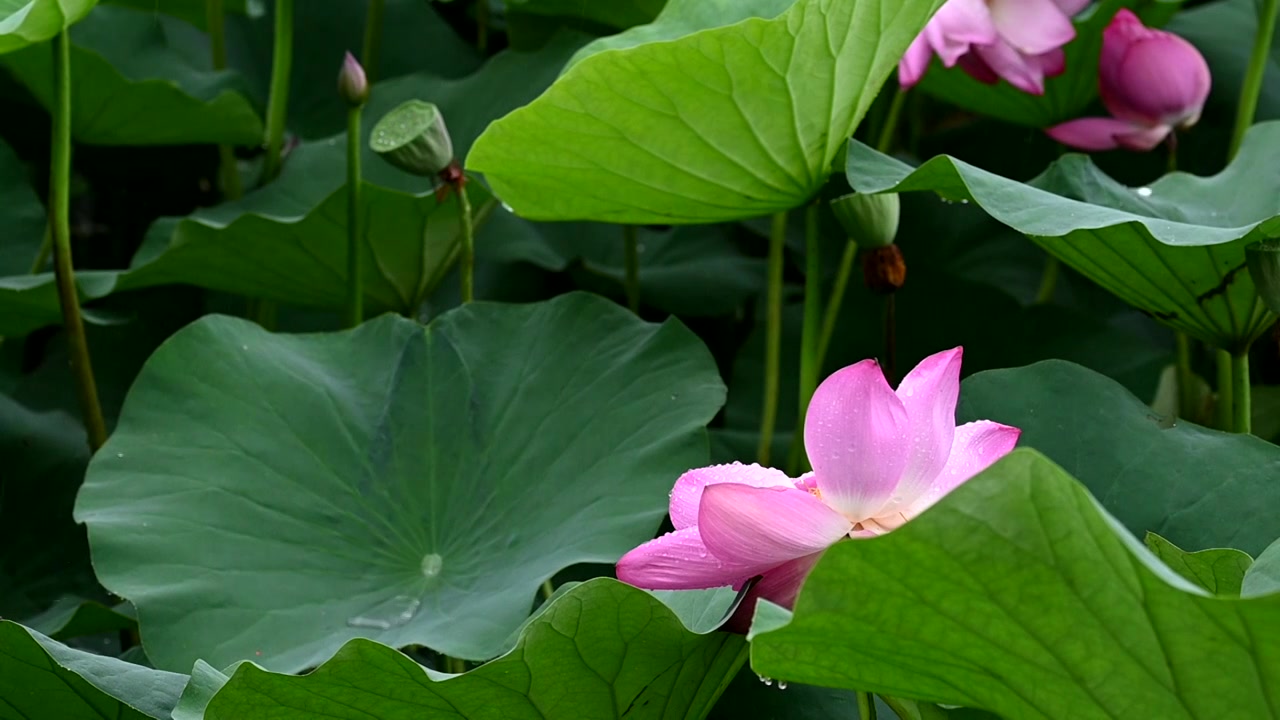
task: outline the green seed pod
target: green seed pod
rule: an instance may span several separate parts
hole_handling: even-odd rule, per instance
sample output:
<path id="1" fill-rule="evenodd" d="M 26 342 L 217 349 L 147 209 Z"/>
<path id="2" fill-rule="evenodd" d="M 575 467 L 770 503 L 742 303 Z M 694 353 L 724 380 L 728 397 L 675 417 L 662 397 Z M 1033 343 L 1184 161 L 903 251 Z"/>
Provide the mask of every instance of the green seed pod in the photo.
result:
<path id="1" fill-rule="evenodd" d="M 385 115 L 374 128 L 370 140 L 370 147 L 386 161 L 405 172 L 424 177 L 435 177 L 450 166 L 454 159 L 453 145 L 440 110 L 433 104 L 417 100 L 408 100 Z"/>
<path id="2" fill-rule="evenodd" d="M 837 198 L 831 202 L 832 210 L 844 229 L 849 239 L 857 243 L 859 248 L 866 249 L 885 247 L 893 244 L 898 231 L 900 215 L 900 201 L 897 194 L 862 194 L 854 193 Z"/>
<path id="3" fill-rule="evenodd" d="M 1274 313 L 1280 313 L 1280 240 L 1270 239 L 1250 244 L 1245 250 L 1248 267 L 1258 294 L 1268 308 Z"/>

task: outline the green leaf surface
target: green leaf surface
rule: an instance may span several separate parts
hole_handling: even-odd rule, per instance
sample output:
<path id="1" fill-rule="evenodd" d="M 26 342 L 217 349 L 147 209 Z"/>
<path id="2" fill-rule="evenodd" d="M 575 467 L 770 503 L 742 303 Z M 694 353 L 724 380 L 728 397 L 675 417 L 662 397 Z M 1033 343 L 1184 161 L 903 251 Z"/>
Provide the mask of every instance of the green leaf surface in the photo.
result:
<path id="1" fill-rule="evenodd" d="M 49 608 L 40 614 L 25 620 L 23 624 L 29 628 L 57 640 L 62 640 L 104 633 L 136 629 L 136 620 L 123 612 L 129 610 L 127 605 L 112 609 L 102 603 L 73 596 L 61 597 Z"/>
<path id="2" fill-rule="evenodd" d="M 319 664 L 351 637 L 368 637 L 391 645 L 424 644 L 458 658 L 491 658 L 527 614 L 530 600 L 544 579 L 577 562 L 611 562 L 652 535 L 664 514 L 672 478 L 708 460 L 704 426 L 723 403 L 724 389 L 710 355 L 693 334 L 674 321 L 654 326 L 595 296 L 575 294 L 534 305 L 473 304 L 444 315 L 428 328 L 389 315 L 341 335 L 272 336 L 251 323 L 224 317 L 205 318 L 183 330 L 152 356 L 129 395 L 117 431 L 93 462 L 77 505 L 77 518 L 88 525 L 97 573 L 105 586 L 136 605 L 147 653 L 159 668 L 189 668 L 198 656 L 220 668 L 243 658 L 286 673 Z"/>
<path id="3" fill-rule="evenodd" d="M 1262 552 L 1246 574 L 1243 584 L 1242 593 L 1245 597 L 1274 594 L 1280 591 L 1280 541 L 1276 541 Z"/>
<path id="4" fill-rule="evenodd" d="M 246 95 L 247 85 L 236 72 L 212 72 L 207 55 L 195 56 L 184 44 L 185 38 L 172 26 L 180 24 L 141 10 L 110 6 L 99 6 L 71 30 L 73 87 L 72 137 L 80 143 L 107 145 L 163 145 L 225 142 L 250 146 L 261 142 L 264 125 Z M 41 45 L 3 56 L 0 61 L 47 109 L 54 99 L 52 56 L 49 46 Z"/>
<path id="5" fill-rule="evenodd" d="M 1104 29 L 1120 8 L 1131 8 L 1138 12 L 1148 26 L 1161 26 L 1177 9 L 1182 0 L 1103 0 L 1075 17 L 1076 39 L 1065 46 L 1065 73 L 1045 80 L 1045 94 L 1038 96 L 1022 91 L 1003 81 L 991 86 L 974 79 L 958 67 L 946 69 L 937 58 L 920 83 L 920 89 L 951 104 L 1012 123 L 1038 128 L 1044 128 L 1082 115 L 1098 95 L 1098 67 Z"/>
<path id="6" fill-rule="evenodd" d="M 1243 578 L 1254 560 L 1247 554 L 1230 548 L 1218 548 L 1192 552 L 1187 552 L 1154 533 L 1148 532 L 1144 540 L 1147 549 L 1178 574 L 1213 594 L 1234 597 L 1240 596 Z"/>
<path id="7" fill-rule="evenodd" d="M 558 599 L 527 627 L 517 647 L 507 655 L 462 675 L 433 675 L 393 648 L 365 640 L 352 640 L 332 659 L 305 677 L 271 673 L 245 663 L 212 699 L 204 715 L 209 720 L 395 717 L 464 718 L 468 720 L 577 720 L 581 718 L 702 718 L 744 658 L 745 642 L 741 636 L 724 633 L 700 634 L 689 631 L 671 611 L 651 595 L 609 579 L 597 579 L 581 584 Z"/>
<path id="8" fill-rule="evenodd" d="M 207 30 L 207 0 L 101 0 L 102 4 L 123 6 L 145 11 L 155 14 L 160 13 L 182 20 L 202 30 Z M 252 16 L 262 15 L 265 11 L 263 0 L 222 0 L 224 13 L 246 14 Z"/>
<path id="9" fill-rule="evenodd" d="M 1280 448 L 1251 436 L 1218 432 L 1180 421 L 1172 426 L 1111 379 L 1067 362 L 1049 361 L 1023 368 L 982 372 L 963 381 L 957 415 L 961 422 L 988 419 L 1022 428 L 1020 446 L 1038 449 L 1085 484 L 1102 505 L 1136 535 L 1154 532 L 1183 548 L 1198 549 L 1234 547 L 1254 556 L 1280 535 L 1280 516 L 1270 510 L 1280 501 L 1280 488 L 1274 480 L 1280 468 Z"/>
<path id="10" fill-rule="evenodd" d="M 0 394 L 0 453 L 3 469 L 0 473 L 0 617 L 25 618 L 45 611 L 65 593 L 93 595 L 97 592 L 83 528 L 72 522 L 71 512 L 89 454 L 83 428 L 76 418 L 61 412 L 35 412 Z"/>
<path id="11" fill-rule="evenodd" d="M 656 24 L 673 26 L 673 39 L 593 54 L 572 66 L 544 95 L 490 126 L 467 158 L 468 168 L 485 173 L 496 194 L 524 218 L 547 220 L 594 220 L 641 224 L 701 223 L 752 217 L 795 207 L 812 197 L 827 179 L 830 166 L 897 61 L 939 3 L 935 0 L 799 0 L 777 18 L 752 17 L 727 25 L 707 25 L 703 15 L 714 14 L 701 0 L 673 1 Z"/>
<path id="12" fill-rule="evenodd" d="M 1268 640 L 1280 632 L 1280 595 L 1242 601 L 1209 596 L 1164 567 L 1098 507 L 1087 491 L 1061 468 L 1032 450 L 1018 450 L 963 486 L 914 521 L 879 539 L 843 542 L 829 550 L 806 581 L 789 625 L 752 636 L 752 669 L 767 676 L 836 687 L 847 687 L 989 710 L 1011 720 L 1030 718 L 1272 718 L 1280 696 L 1280 656 Z"/>
<path id="13" fill-rule="evenodd" d="M 795 4 L 795 0 L 702 0 L 696 3 L 685 0 L 673 0 L 668 2 L 654 22 L 629 29 L 624 32 L 595 40 L 580 50 L 571 61 L 572 65 L 591 55 L 608 50 L 624 50 L 651 43 L 674 41 L 697 32 L 728 26 L 753 18 L 773 20 Z"/>
<path id="14" fill-rule="evenodd" d="M 604 25 L 622 29 L 651 22 L 665 6 L 667 0 L 613 0 L 609 2 L 595 2 L 579 0 L 505 0 L 509 10 L 524 13 L 557 17 L 579 18 Z"/>
<path id="15" fill-rule="evenodd" d="M 4 282 L 4 276 L 24 275 L 30 272 L 40 247 L 46 223 L 45 208 L 33 188 L 27 171 L 9 145 L 0 140 L 0 197 L 4 197 L 4 202 L 0 207 L 0 227 L 4 227 L 5 239 L 0 245 L 0 288 Z M 0 337 L 5 334 L 3 328 L 4 322 L 0 319 Z"/>
<path id="16" fill-rule="evenodd" d="M 945 155 L 936 157 L 915 170 L 858 142 L 849 143 L 848 180 L 860 193 L 933 191 L 953 200 L 972 200 L 997 219 L 1023 233 L 1056 257 L 1135 307 L 1205 342 L 1233 351 L 1246 347 L 1275 320 L 1258 299 L 1245 263 L 1244 246 L 1280 232 L 1280 186 L 1271 170 L 1280 159 L 1280 121 L 1252 127 L 1238 158 L 1218 176 L 1202 178 L 1182 173 L 1170 174 L 1144 188 L 1124 187 L 1101 172 L 1086 156 L 1069 154 L 1028 185 L 1006 179 Z"/>
<path id="17" fill-rule="evenodd" d="M 13 622 L 0 620 L 0 720 L 56 719 L 61 720 L 100 720 L 107 718 L 134 720 L 145 718 L 168 719 L 187 680 L 187 676 L 145 668 L 119 660 L 73 649 Z"/>
<path id="18" fill-rule="evenodd" d="M 0 0 L 0 54 L 8 53 L 52 39 L 65 28 L 80 20 L 93 8 L 97 0 Z"/>

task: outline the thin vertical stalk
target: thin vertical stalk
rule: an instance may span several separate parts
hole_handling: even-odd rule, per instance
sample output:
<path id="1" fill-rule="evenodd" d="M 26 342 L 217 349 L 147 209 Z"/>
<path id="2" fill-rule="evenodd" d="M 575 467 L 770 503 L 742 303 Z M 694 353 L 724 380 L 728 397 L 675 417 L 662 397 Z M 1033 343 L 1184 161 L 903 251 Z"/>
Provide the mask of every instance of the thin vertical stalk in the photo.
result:
<path id="1" fill-rule="evenodd" d="M 876 720 L 876 712 L 873 698 L 870 693 L 861 692 L 857 692 L 856 695 L 861 720 Z"/>
<path id="2" fill-rule="evenodd" d="M 363 279 L 362 262 L 363 228 L 361 152 L 361 106 L 348 109 L 347 149 L 348 247 L 346 326 L 354 328 L 363 322 Z"/>
<path id="3" fill-rule="evenodd" d="M 1237 112 L 1234 130 L 1229 147 L 1228 162 L 1234 159 L 1248 130 L 1253 123 L 1269 57 L 1280 4 L 1280 0 L 1261 0 L 1258 6 L 1258 24 L 1250 59 L 1243 82 Z"/>
<path id="4" fill-rule="evenodd" d="M 549 600 L 554 594 L 555 590 L 551 579 L 549 578 L 542 583 L 541 590 L 545 600 Z"/>
<path id="5" fill-rule="evenodd" d="M 806 264 L 803 325 L 800 351 L 799 400 L 796 428 L 791 441 L 788 468 L 794 476 L 803 472 L 803 428 L 808 406 L 816 390 L 821 369 L 818 359 L 823 314 L 821 253 L 820 248 L 818 204 L 814 201 L 806 208 Z"/>
<path id="6" fill-rule="evenodd" d="M 1232 430 L 1237 433 L 1244 434 L 1251 434 L 1251 389 L 1249 359 L 1249 353 L 1248 348 L 1232 355 L 1231 365 L 1232 371 L 1233 397 L 1233 415 Z"/>
<path id="7" fill-rule="evenodd" d="M 782 302 L 784 255 L 787 224 L 787 211 L 782 211 L 773 216 L 768 259 L 764 393 L 759 442 L 757 452 L 758 462 L 766 467 L 769 463 L 778 409 L 782 321 Z"/>
<path id="8" fill-rule="evenodd" d="M 478 0 L 476 7 L 477 37 L 477 49 L 483 55 L 487 53 L 489 41 L 490 9 L 489 4 L 489 0 Z"/>
<path id="9" fill-rule="evenodd" d="M 629 309 L 634 313 L 638 315 L 640 311 L 641 297 L 639 274 L 639 248 L 637 228 L 633 225 L 623 225 L 624 242 L 625 282 L 624 287 Z"/>
<path id="10" fill-rule="evenodd" d="M 461 278 L 461 300 L 464 305 L 474 300 L 474 269 L 475 263 L 474 240 L 473 211 L 465 186 L 465 176 L 454 185 L 460 206 L 462 230 L 463 234 L 463 244 L 460 262 Z"/>
<path id="11" fill-rule="evenodd" d="M 276 0 L 273 59 L 266 119 L 266 134 L 265 138 L 266 154 L 263 167 L 264 183 L 274 179 L 280 172 L 290 87 L 289 89 L 293 52 L 294 0 Z"/>
<path id="12" fill-rule="evenodd" d="M 48 212 L 58 294 L 69 345 L 70 365 L 75 381 L 90 448 L 96 452 L 106 441 L 106 427 L 97 392 L 74 274 L 70 233 L 70 210 L 72 94 L 72 79 L 70 57 L 70 37 L 65 28 L 56 37 L 53 44 L 53 61 L 55 92 L 52 107 L 52 131 Z"/>
<path id="13" fill-rule="evenodd" d="M 1179 417 L 1186 420 L 1195 420 L 1197 403 L 1194 395 L 1194 378 L 1191 365 L 1191 346 L 1190 339 L 1184 332 L 1178 331 L 1175 333 L 1176 349 L 1176 375 L 1178 388 L 1179 408 Z"/>
<path id="14" fill-rule="evenodd" d="M 1056 285 L 1060 271 L 1060 261 L 1053 255 L 1046 254 L 1046 259 L 1040 284 L 1035 301 L 1036 304 L 1047 304 L 1051 302 L 1056 290 Z"/>
<path id="15" fill-rule="evenodd" d="M 211 64 L 214 71 L 226 70 L 228 64 L 225 25 L 225 15 L 224 0 L 206 0 L 206 19 L 207 29 L 210 40 Z M 219 156 L 219 173 L 221 177 L 221 190 L 225 199 L 232 200 L 242 197 L 243 189 L 233 149 L 230 145 L 222 144 L 218 146 Z"/>
<path id="16" fill-rule="evenodd" d="M 884 374 L 889 383 L 893 385 L 897 383 L 896 368 L 896 295 L 892 293 L 886 296 L 884 322 L 884 333 L 885 351 Z"/>
<path id="17" fill-rule="evenodd" d="M 52 223 L 47 221 L 41 244 L 31 267 L 30 274 L 34 275 L 42 272 L 47 264 L 53 247 L 52 234 Z"/>
<path id="18" fill-rule="evenodd" d="M 361 64 L 365 71 L 368 82 L 371 86 L 376 80 L 380 58 L 381 41 L 384 23 L 385 7 L 385 0 L 369 0 L 366 19 L 361 60 Z"/>
<path id="19" fill-rule="evenodd" d="M 891 151 L 907 96 L 907 92 L 899 87 L 893 98 L 886 118 L 877 141 L 877 149 L 881 152 L 887 154 Z"/>
<path id="20" fill-rule="evenodd" d="M 1233 431 L 1234 413 L 1233 393 L 1234 389 L 1233 378 L 1232 358 L 1230 353 L 1224 350 L 1218 350 L 1216 355 L 1217 365 L 1217 384 L 1218 396 L 1217 419 L 1220 430 L 1229 432 Z"/>

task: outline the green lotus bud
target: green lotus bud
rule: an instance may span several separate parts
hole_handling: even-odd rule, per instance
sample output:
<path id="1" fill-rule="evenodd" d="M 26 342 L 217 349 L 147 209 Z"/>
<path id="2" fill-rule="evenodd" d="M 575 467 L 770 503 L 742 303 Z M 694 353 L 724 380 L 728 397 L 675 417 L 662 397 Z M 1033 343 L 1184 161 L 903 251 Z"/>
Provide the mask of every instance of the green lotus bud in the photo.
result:
<path id="1" fill-rule="evenodd" d="M 1245 250 L 1248 267 L 1258 294 L 1268 308 L 1274 313 L 1280 314 L 1280 240 L 1270 239 L 1250 244 Z"/>
<path id="2" fill-rule="evenodd" d="M 339 94 L 349 107 L 355 108 L 363 106 L 369 99 L 369 87 L 367 77 L 363 68 L 356 58 L 348 51 L 344 59 L 338 79 L 338 88 Z"/>
<path id="3" fill-rule="evenodd" d="M 900 201 L 897 194 L 862 194 L 856 193 L 839 197 L 831 202 L 832 210 L 850 239 L 858 244 L 860 248 L 869 249 L 889 246 L 894 243 L 898 231 L 900 215 Z"/>
<path id="4" fill-rule="evenodd" d="M 450 167 L 454 160 L 453 146 L 443 116 L 436 105 L 418 100 L 410 100 L 403 103 L 384 116 L 373 129 L 369 146 L 389 163 L 405 172 L 424 177 L 435 177 Z"/>

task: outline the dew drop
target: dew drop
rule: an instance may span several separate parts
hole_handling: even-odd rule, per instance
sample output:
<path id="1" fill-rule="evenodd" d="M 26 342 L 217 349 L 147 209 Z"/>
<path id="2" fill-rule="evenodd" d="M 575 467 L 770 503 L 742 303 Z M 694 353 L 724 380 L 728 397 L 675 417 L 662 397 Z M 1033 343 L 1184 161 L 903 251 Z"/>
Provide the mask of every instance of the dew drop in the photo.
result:
<path id="1" fill-rule="evenodd" d="M 1150 197 L 1154 191 L 1149 187 L 1141 187 L 1134 190 L 1137 194 L 1143 197 Z"/>
<path id="2" fill-rule="evenodd" d="M 443 558 L 437 554 L 433 553 L 424 556 L 421 562 L 421 571 L 424 577 L 428 579 L 434 579 L 441 573 L 443 564 Z"/>
<path id="3" fill-rule="evenodd" d="M 352 617 L 347 620 L 347 625 L 354 628 L 361 628 L 385 630 L 401 626 L 409 622 L 415 615 L 421 603 L 419 599 L 403 595 L 398 595 L 375 605 L 360 615 Z"/>
<path id="4" fill-rule="evenodd" d="M 772 686 L 773 680 L 769 678 L 763 676 L 759 676 L 760 681 L 767 686 Z"/>
<path id="5" fill-rule="evenodd" d="M 514 208 L 504 201 L 501 204 L 502 208 L 508 212 L 514 214 Z"/>
<path id="6" fill-rule="evenodd" d="M 123 458 L 125 457 L 124 453 L 119 452 L 116 454 L 117 458 Z"/>
<path id="7" fill-rule="evenodd" d="M 785 690 L 787 687 L 787 682 L 782 680 L 779 680 L 777 684 L 777 688 L 780 690 Z"/>

